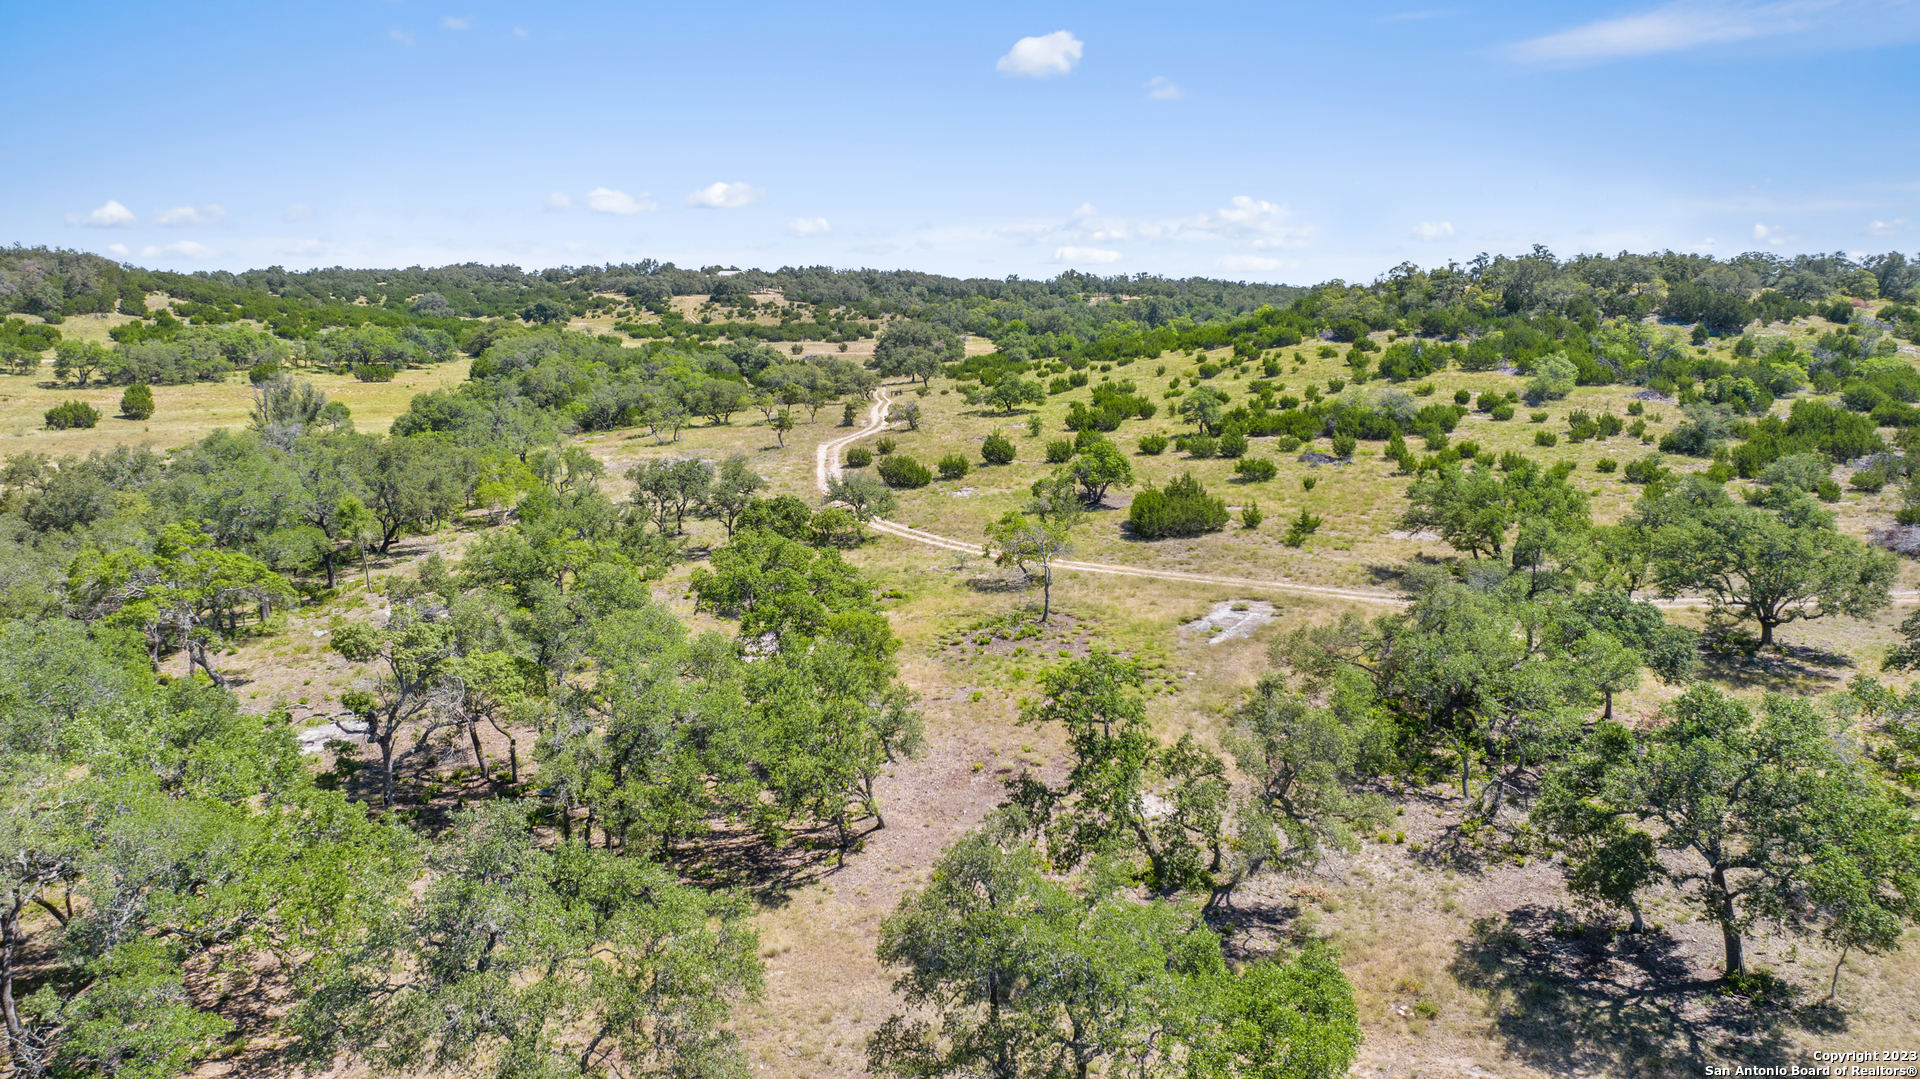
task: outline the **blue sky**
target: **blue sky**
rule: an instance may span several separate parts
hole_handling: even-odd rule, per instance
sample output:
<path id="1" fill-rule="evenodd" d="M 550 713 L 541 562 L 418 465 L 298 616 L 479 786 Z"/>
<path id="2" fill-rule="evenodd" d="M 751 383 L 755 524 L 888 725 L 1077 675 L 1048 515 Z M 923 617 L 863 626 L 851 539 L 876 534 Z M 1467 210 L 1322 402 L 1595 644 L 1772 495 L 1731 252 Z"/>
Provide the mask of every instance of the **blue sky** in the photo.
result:
<path id="1" fill-rule="evenodd" d="M 0 240 L 68 246 L 171 269 L 512 262 L 527 267 L 657 258 L 687 265 L 836 265 L 1046 278 L 1065 268 L 1298 282 L 1370 278 L 1405 259 L 1426 265 L 1545 243 L 1559 253 L 1673 248 L 1713 253 L 1920 250 L 1920 0 L 1683 0 L 1666 4 L 1431 2 L 1100 4 L 517 4 L 439 0 L 170 4 L 13 2 L 0 44 L 15 103 L 0 139 Z"/>

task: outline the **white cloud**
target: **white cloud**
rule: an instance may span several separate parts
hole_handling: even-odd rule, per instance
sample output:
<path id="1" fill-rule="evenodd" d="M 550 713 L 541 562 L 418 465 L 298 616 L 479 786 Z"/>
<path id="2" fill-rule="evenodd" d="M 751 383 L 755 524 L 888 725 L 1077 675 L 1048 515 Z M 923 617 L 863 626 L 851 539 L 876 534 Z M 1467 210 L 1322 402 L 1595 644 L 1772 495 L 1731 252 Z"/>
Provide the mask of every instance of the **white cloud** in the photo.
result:
<path id="1" fill-rule="evenodd" d="M 1901 0 L 1675 0 L 1647 12 L 1595 21 L 1512 45 L 1508 52 L 1522 62 L 1578 63 L 1655 54 L 1784 35 L 1798 35 L 1808 40 L 1833 41 L 1833 35 L 1878 24 L 1885 33 L 1911 22 L 1911 12 Z"/>
<path id="2" fill-rule="evenodd" d="M 522 26 L 515 26 L 512 32 L 516 37 L 525 38 L 528 36 L 528 31 Z"/>
<path id="3" fill-rule="evenodd" d="M 1084 202 L 1072 213 L 1072 219 L 1076 221 L 1089 218 L 1096 216 L 1098 212 L 1095 206 L 1089 202 Z"/>
<path id="4" fill-rule="evenodd" d="M 1752 229 L 1752 239 L 1757 242 L 1764 242 L 1776 246 L 1793 241 L 1796 237 L 1784 234 L 1779 226 L 1770 226 L 1757 222 Z"/>
<path id="5" fill-rule="evenodd" d="M 822 234 L 829 232 L 831 228 L 827 219 L 823 217 L 813 218 L 796 218 L 788 224 L 786 231 L 792 236 L 804 238 Z"/>
<path id="6" fill-rule="evenodd" d="M 108 250 L 113 254 L 117 256 L 124 257 L 129 254 L 129 249 L 123 244 L 116 243 L 108 245 Z"/>
<path id="7" fill-rule="evenodd" d="M 448 16 L 441 20 L 441 28 L 452 31 L 463 31 L 469 28 L 469 23 L 467 19 L 459 17 Z"/>
<path id="8" fill-rule="evenodd" d="M 1106 264 L 1116 262 L 1123 256 L 1118 251 L 1072 246 L 1063 246 L 1055 250 L 1052 261 L 1057 263 Z"/>
<path id="9" fill-rule="evenodd" d="M 1878 236 L 1892 235 L 1911 230 L 1913 226 L 1905 218 L 1895 218 L 1890 221 L 1873 221 L 1865 230 L 1867 234 Z"/>
<path id="10" fill-rule="evenodd" d="M 594 211 L 624 216 L 629 216 L 642 211 L 652 211 L 657 205 L 646 192 L 641 192 L 637 197 L 618 190 L 599 186 L 586 194 L 584 201 L 587 208 Z M 549 205 L 554 205 L 550 196 Z"/>
<path id="11" fill-rule="evenodd" d="M 573 204 L 569 196 L 562 192 L 551 192 L 546 201 L 546 207 L 551 210 L 568 210 L 572 208 Z"/>
<path id="12" fill-rule="evenodd" d="M 1418 224 L 1412 231 L 1413 238 L 1423 241 L 1433 241 L 1454 236 L 1456 229 L 1448 222 L 1442 221 L 1437 223 L 1423 222 Z"/>
<path id="13" fill-rule="evenodd" d="M 1183 97 L 1184 93 L 1180 87 L 1169 79 L 1163 76 L 1156 76 L 1145 84 L 1150 99 L 1159 100 L 1177 100 Z"/>
<path id="14" fill-rule="evenodd" d="M 1289 211 L 1285 206 L 1246 196 L 1237 196 L 1231 199 L 1228 207 L 1176 224 L 1174 231 L 1188 229 L 1248 240 L 1254 249 L 1298 245 L 1311 233 L 1311 227 L 1288 225 Z"/>
<path id="15" fill-rule="evenodd" d="M 215 257 L 220 253 L 195 241 L 182 241 L 163 246 L 150 245 L 142 249 L 142 255 L 149 258 L 165 255 L 171 255 L 193 259 L 206 259 Z"/>
<path id="16" fill-rule="evenodd" d="M 317 239 L 304 239 L 284 241 L 275 249 L 275 254 L 302 256 L 313 256 L 322 253 L 325 249 L 325 245 Z"/>
<path id="17" fill-rule="evenodd" d="M 67 216 L 67 223 L 92 227 L 124 227 L 132 225 L 136 219 L 134 214 L 116 200 L 110 199 L 103 205 L 84 215 L 72 214 Z"/>
<path id="18" fill-rule="evenodd" d="M 996 69 L 1004 74 L 1017 77 L 1043 78 L 1070 73 L 1082 58 L 1085 45 L 1069 31 L 1061 30 L 1049 34 L 1022 38 L 996 63 Z"/>
<path id="19" fill-rule="evenodd" d="M 690 194 L 685 199 L 686 205 L 710 208 L 738 208 L 760 201 L 764 198 L 764 192 L 745 183 L 717 182 Z"/>
<path id="20" fill-rule="evenodd" d="M 157 215 L 154 219 L 154 224 L 169 227 L 198 226 L 208 226 L 218 224 L 223 220 L 227 212 L 218 204 L 208 204 L 198 207 L 188 206 L 169 209 Z"/>
<path id="21" fill-rule="evenodd" d="M 387 35 L 389 39 L 406 47 L 412 47 L 415 43 L 415 35 L 410 31 L 396 28 L 389 30 Z"/>
<path id="22" fill-rule="evenodd" d="M 292 222 L 307 219 L 313 217 L 313 211 L 307 205 L 300 203 L 294 203 L 289 205 L 283 214 L 283 221 Z"/>
<path id="23" fill-rule="evenodd" d="M 1220 263 L 1226 270 L 1245 271 L 1270 271 L 1278 268 L 1281 264 L 1279 260 L 1270 258 L 1254 256 L 1225 256 Z"/>

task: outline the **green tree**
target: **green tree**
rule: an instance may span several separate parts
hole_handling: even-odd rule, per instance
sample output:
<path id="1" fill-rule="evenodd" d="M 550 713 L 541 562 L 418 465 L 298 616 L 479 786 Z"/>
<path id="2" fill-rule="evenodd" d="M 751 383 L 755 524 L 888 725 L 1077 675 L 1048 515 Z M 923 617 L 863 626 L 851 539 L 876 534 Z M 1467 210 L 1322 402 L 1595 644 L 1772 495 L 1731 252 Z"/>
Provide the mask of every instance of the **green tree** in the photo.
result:
<path id="1" fill-rule="evenodd" d="M 843 504 L 863 523 L 893 515 L 898 509 L 897 497 L 886 483 L 870 475 L 856 474 L 829 478 L 825 500 L 829 503 Z"/>
<path id="2" fill-rule="evenodd" d="M 1228 399 L 1225 393 L 1210 386 L 1201 386 L 1193 389 L 1183 397 L 1177 408 L 1178 414 L 1184 419 L 1194 424 L 1208 435 L 1217 435 L 1223 424 Z"/>
<path id="3" fill-rule="evenodd" d="M 1001 408 L 1009 415 L 1021 404 L 1044 404 L 1047 396 L 1045 388 L 1037 381 L 1020 376 L 1008 374 L 1004 376 L 992 386 L 987 388 L 983 398 L 986 403 Z"/>
<path id="4" fill-rule="evenodd" d="M 986 528 L 988 540 L 982 555 L 993 558 L 997 566 L 1014 565 L 1030 579 L 1036 568 L 1043 590 L 1043 609 L 1039 622 L 1046 623 L 1050 618 L 1050 596 L 1054 564 L 1070 552 L 1070 526 L 1058 519 L 1030 519 L 1016 511 L 1009 511 L 999 521 L 989 523 Z"/>
<path id="5" fill-rule="evenodd" d="M 891 321 L 879 334 L 874 353 L 867 365 L 884 377 L 904 377 L 930 384 L 931 378 L 941 373 L 945 363 L 958 362 L 964 358 L 964 350 L 957 333 L 929 323 L 910 320 Z"/>
<path id="6" fill-rule="evenodd" d="M 1760 626 L 1760 645 L 1772 645 L 1777 626 L 1839 614 L 1862 619 L 1887 606 L 1896 567 L 1893 557 L 1837 532 L 1824 511 L 1774 513 L 1742 506 L 1724 505 L 1704 507 L 1660 527 L 1654 539 L 1654 574 L 1660 593 L 1670 598 L 1690 590 L 1708 597 L 1715 617 L 1754 621 Z"/>
<path id="7" fill-rule="evenodd" d="M 972 1076 L 1013 1079 L 1125 1074 L 1150 1079 L 1331 1079 L 1349 1068 L 1360 1039 L 1351 987 L 1324 946 L 1312 945 L 1287 964 L 1265 959 L 1231 972 L 1222 959 L 1219 939 L 1189 908 L 1130 900 L 1105 877 L 1085 883 L 1083 894 L 1046 876 L 1036 853 L 1020 840 L 1020 823 L 1002 814 L 943 852 L 927 889 L 909 893 L 881 925 L 880 961 L 902 970 L 895 986 L 911 1011 L 889 1017 L 867 1043 L 869 1067 L 878 1074 L 907 1077 Z"/>
<path id="8" fill-rule="evenodd" d="M 713 466 L 702 458 L 681 458 L 669 460 L 645 460 L 631 467 L 625 476 L 634 483 L 633 500 L 638 505 L 650 507 L 658 528 L 665 533 L 669 516 L 673 518 L 675 534 L 684 532 L 684 519 L 709 497 L 715 478 Z"/>
<path id="9" fill-rule="evenodd" d="M 525 806 L 496 801 L 458 815 L 430 855 L 432 874 L 419 897 L 393 911 L 392 931 L 367 936 L 326 963 L 327 976 L 294 1017 L 302 1058 L 323 1067 L 348 1049 L 388 1073 L 430 1072 L 482 1076 L 743 1075 L 745 1058 L 726 1022 L 735 1002 L 757 998 L 764 974 L 744 898 L 683 886 L 657 865 L 568 842 L 544 849 L 528 825 Z"/>
<path id="10" fill-rule="evenodd" d="M 767 485 L 766 479 L 753 470 L 751 463 L 743 454 L 731 454 L 723 461 L 706 493 L 702 507 L 702 514 L 720 520 L 731 538 L 739 515 Z"/>
<path id="11" fill-rule="evenodd" d="M 330 638 L 331 647 L 350 662 L 374 665 L 371 690 L 355 689 L 343 694 L 341 701 L 365 725 L 365 738 L 381 750 L 382 804 L 391 809 L 395 799 L 395 752 L 402 732 L 421 719 L 434 702 L 443 675 L 457 654 L 457 639 L 451 624 L 422 617 L 410 604 L 396 604 L 384 630 L 361 622 L 336 629 Z"/>
<path id="12" fill-rule="evenodd" d="M 1757 715 L 1710 686 L 1698 685 L 1672 703 L 1669 723 L 1636 733 L 1603 723 L 1581 755 L 1551 773 L 1541 821 L 1572 840 L 1573 871 L 1616 876 L 1612 887 L 1595 891 L 1620 903 L 1654 875 L 1654 867 L 1620 848 L 1638 831 L 1660 849 L 1687 853 L 1688 859 L 1664 863 L 1659 872 L 1687 890 L 1703 915 L 1721 927 L 1728 975 L 1744 972 L 1743 934 L 1757 923 L 1801 933 L 1820 923 L 1844 946 L 1877 942 L 1890 947 L 1887 927 L 1920 921 L 1920 838 L 1911 815 L 1870 771 L 1838 750 L 1834 727 L 1805 700 L 1769 695 Z M 1595 858 L 1626 867 L 1596 873 Z"/>
<path id="13" fill-rule="evenodd" d="M 791 413 L 782 408 L 772 419 L 769 424 L 776 433 L 780 447 L 784 449 L 784 435 L 793 429 L 795 425 Z"/>
<path id="14" fill-rule="evenodd" d="M 154 414 L 155 402 L 150 388 L 145 383 L 134 383 L 124 392 L 120 402 L 121 415 L 134 420 L 147 420 Z"/>
<path id="15" fill-rule="evenodd" d="M 1134 480 L 1130 459 L 1107 439 L 1098 439 L 1079 451 L 1062 469 L 1079 486 L 1082 499 L 1090 506 L 1097 506 L 1103 503 L 1107 489 L 1116 485 L 1123 487 L 1131 486 Z"/>

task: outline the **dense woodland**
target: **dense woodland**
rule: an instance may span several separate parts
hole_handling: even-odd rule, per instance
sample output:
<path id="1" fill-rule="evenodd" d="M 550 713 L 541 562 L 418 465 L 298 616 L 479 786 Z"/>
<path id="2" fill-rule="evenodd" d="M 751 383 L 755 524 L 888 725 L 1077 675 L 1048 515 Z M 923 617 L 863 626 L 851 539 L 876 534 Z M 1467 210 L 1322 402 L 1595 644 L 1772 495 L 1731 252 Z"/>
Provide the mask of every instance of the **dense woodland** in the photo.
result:
<path id="1" fill-rule="evenodd" d="M 1705 642 L 1648 600 L 1688 594 L 1712 604 L 1711 634 L 1766 648 L 1804 619 L 1871 615 L 1889 606 L 1896 556 L 1835 528 L 1833 471 L 1911 492 L 1889 532 L 1920 524 L 1920 373 L 1898 348 L 1920 339 L 1920 266 L 1901 257 L 1509 256 L 1307 288 L 1147 277 L 963 280 L 906 272 L 617 266 L 167 274 L 67 251 L 0 250 L 0 310 L 1 364 L 67 385 L 148 386 L 247 380 L 252 422 L 165 454 L 128 446 L 83 457 L 11 453 L 0 470 L 0 846 L 0 998 L 14 1075 L 173 1076 L 221 1052 L 236 1027 L 217 984 L 271 985 L 283 1060 L 314 1068 L 354 1058 L 385 1074 L 738 1076 L 748 1073 L 728 1016 L 763 987 L 750 887 L 713 864 L 716 848 L 852 855 L 887 816 L 875 779 L 921 751 L 925 733 L 880 591 L 858 565 L 870 525 L 931 470 L 883 447 L 836 482 L 826 503 L 773 493 L 748 459 L 672 455 L 685 430 L 759 419 L 785 439 L 798 417 L 852 423 L 884 379 L 943 385 L 1004 416 L 1057 397 L 1073 401 L 1029 506 L 988 526 L 994 552 L 1044 585 L 1090 506 L 1135 480 L 1123 430 L 1164 410 L 1191 431 L 1138 452 L 1242 457 L 1249 442 L 1394 460 L 1408 487 L 1403 526 L 1437 533 L 1459 557 L 1406 568 L 1396 612 L 1287 634 L 1217 744 L 1155 736 L 1139 666 L 1101 648 L 1044 669 L 1022 719 L 1066 739 L 1061 776 L 1015 775 L 997 808 L 882 923 L 879 952 L 904 1004 L 866 1045 L 879 1075 L 1313 1077 L 1346 1074 L 1361 1035 L 1338 951 L 1310 935 L 1258 956 L 1225 947 L 1219 917 L 1254 877 L 1308 872 L 1392 823 L 1391 784 L 1444 779 L 1482 830 L 1524 825 L 1588 910 L 1639 933 L 1648 888 L 1677 887 L 1723 935 L 1727 984 L 1759 994 L 1742 942 L 1757 927 L 1884 953 L 1920 918 L 1920 699 L 1866 672 L 1829 699 L 1737 697 L 1697 679 Z M 409 538 L 456 527 L 472 542 L 382 574 L 378 618 L 338 620 L 324 646 L 367 675 L 339 704 L 370 750 L 312 766 L 283 711 L 245 712 L 221 665 L 229 646 L 273 633 L 288 610 L 328 609 Z M 1599 525 L 1566 466 L 1453 437 L 1474 410 L 1497 420 L 1603 383 L 1641 387 L 1685 418 L 1625 468 L 1644 493 L 1627 519 Z M 461 385 L 419 394 L 386 434 L 367 433 L 305 378 L 320 369 L 376 379 L 468 356 Z M 1224 528 L 1225 502 L 1190 480 L 1135 492 L 1130 527 L 1143 542 Z M 447 733 L 470 746 L 485 796 L 430 813 L 442 775 L 423 746 Z M 640 430 L 665 454 L 612 478 L 573 435 Z M 1612 699 L 1650 678 L 1684 688 L 1660 726 L 1616 723 Z M 1289 357 L 1339 347 L 1351 376 L 1292 395 L 1279 384 Z M 691 560 L 690 592 L 725 631 L 690 629 L 650 587 Z M 1447 369 L 1514 372 L 1517 390 L 1435 398 L 1428 378 Z M 1578 414 L 1569 440 L 1644 433 L 1642 417 Z M 125 314 L 108 347 L 61 335 L 66 317 Z M 1831 324 L 1808 348 L 1755 331 L 1809 315 Z M 943 476 L 1013 459 L 998 433 Z M 1886 670 L 1920 666 L 1917 618 Z M 695 548 L 688 521 L 716 521 L 725 542 Z M 608 313 L 617 333 L 569 331 L 569 319 Z M 1175 355 L 1202 357 L 1191 376 L 1160 382 Z M 833 347 L 871 336 L 865 364 Z"/>

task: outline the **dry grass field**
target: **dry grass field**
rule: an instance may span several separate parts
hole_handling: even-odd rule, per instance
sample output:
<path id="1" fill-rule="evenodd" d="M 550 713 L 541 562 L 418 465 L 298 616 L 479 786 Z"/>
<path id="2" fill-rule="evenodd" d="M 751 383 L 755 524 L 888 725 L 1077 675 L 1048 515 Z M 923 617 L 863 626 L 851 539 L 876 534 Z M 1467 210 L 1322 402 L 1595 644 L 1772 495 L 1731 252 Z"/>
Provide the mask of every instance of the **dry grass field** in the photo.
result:
<path id="1" fill-rule="evenodd" d="M 1852 955 L 1841 970 L 1837 1006 L 1820 1005 L 1836 956 L 1816 943 L 1755 935 L 1749 960 L 1781 974 L 1800 994 L 1792 1004 L 1760 1008 L 1717 987 L 1718 934 L 1672 893 L 1655 896 L 1647 915 L 1657 930 L 1638 939 L 1579 930 L 1556 864 L 1513 843 L 1518 812 L 1492 838 L 1463 836 L 1457 791 L 1413 785 L 1383 789 L 1401 809 L 1392 831 L 1302 877 L 1256 879 L 1223 921 L 1238 949 L 1319 934 L 1337 942 L 1358 992 L 1365 1039 L 1355 1074 L 1370 1076 L 1700 1075 L 1708 1064 L 1803 1063 L 1811 1048 L 1911 1046 L 1920 1027 L 1920 933 L 1890 957 Z M 1296 627 L 1381 607 L 1244 588 L 1065 572 L 1054 587 L 1055 622 L 1040 638 L 975 644 L 975 626 L 1038 605 L 976 556 L 879 536 L 848 556 L 876 579 L 903 647 L 903 673 L 927 714 L 928 752 L 893 769 L 879 789 L 889 822 L 840 865 L 799 857 L 780 878 L 756 882 L 768 992 L 735 1016 L 757 1076 L 836 1077 L 864 1075 L 863 1040 L 898 1004 L 874 955 L 879 922 L 906 890 L 924 882 L 936 855 L 1000 799 L 1000 780 L 1026 766 L 1056 776 L 1064 755 L 1056 733 L 1019 726 L 1018 707 L 1047 663 L 1098 646 L 1137 658 L 1150 674 L 1150 714 L 1163 735 L 1217 740 L 1231 711 L 1268 665 L 1267 646 Z M 1113 434 L 1144 484 L 1191 472 L 1235 507 L 1256 498 L 1269 517 L 1262 528 L 1145 545 L 1119 528 L 1131 491 L 1118 489 L 1079 537 L 1077 559 L 1389 592 L 1406 560 L 1455 558 L 1441 542 L 1395 535 L 1408 481 L 1367 442 L 1349 463 L 1312 468 L 1257 438 L 1249 455 L 1276 459 L 1276 480 L 1241 486 L 1227 461 L 1132 453 L 1140 435 L 1183 431 L 1163 393 L 1207 357 L 1170 355 L 1091 376 L 1133 380 L 1162 410 Z M 968 477 L 904 493 L 898 521 L 971 543 L 1044 472 L 1043 443 L 1062 437 L 1063 398 L 1040 407 L 1041 436 L 1027 434 L 1028 411 L 1005 417 L 966 403 L 950 381 L 937 379 L 925 397 L 897 383 L 887 392 L 924 408 L 923 430 L 889 434 L 926 465 L 953 451 L 975 463 Z M 431 551 L 455 558 L 474 533 L 464 528 L 407 539 L 372 566 L 374 590 L 351 568 L 336 599 L 290 614 L 273 636 L 249 640 L 218 660 L 250 711 L 286 705 L 304 727 L 335 717 L 356 673 L 323 647 L 328 628 L 378 612 L 384 580 Z M 22 449 L 78 454 L 123 441 L 170 447 L 247 420 L 246 382 L 155 389 L 158 411 L 146 424 L 115 419 L 119 388 L 53 389 L 34 377 L 0 377 L 0 434 Z M 634 430 L 576 439 L 606 463 L 616 493 L 625 469 L 644 457 L 746 454 L 779 491 L 814 500 L 814 448 L 848 433 L 832 405 L 779 440 L 755 412 L 663 442 Z M 1878 665 L 1910 603 L 1865 622 L 1832 619 L 1788 626 L 1782 656 L 1715 658 L 1705 675 L 1734 690 L 1824 691 Z M 1651 450 L 1624 435 L 1573 447 L 1563 439 L 1569 408 L 1626 413 L 1626 387 L 1581 387 L 1532 425 L 1525 406 L 1505 424 L 1472 413 L 1453 438 L 1575 463 L 1601 521 L 1626 511 L 1639 489 L 1592 467 L 1603 456 L 1625 461 Z M 463 379 L 465 363 L 405 372 L 386 385 L 318 375 L 314 383 L 349 406 L 362 430 L 383 430 L 412 394 Z M 1220 602 L 1271 602 L 1276 617 L 1248 636 L 1214 643 L 1193 622 Z M 686 576 L 722 532 L 698 521 L 687 541 L 692 558 L 656 585 L 656 597 L 695 624 Z M 1278 378 L 1290 395 L 1350 374 L 1342 356 L 1319 357 L 1306 345 Z M 45 432 L 38 414 L 70 396 L 90 401 L 109 416 L 93 431 Z M 1848 493 L 1836 507 L 1843 529 L 1858 535 L 1890 515 L 1894 496 Z M 1518 388 L 1515 375 L 1442 372 L 1432 401 L 1451 401 L 1453 391 Z M 1625 718 L 1649 721 L 1673 691 L 1650 683 L 1618 701 Z M 1005 468 L 979 465 L 978 443 L 997 427 L 1013 436 L 1019 460 Z M 1304 506 L 1327 522 L 1302 549 L 1280 544 L 1285 519 Z M 1646 404 L 1654 440 L 1680 417 L 1674 404 Z M 203 1074 L 250 1075 L 246 1056 L 205 1066 Z M 1214 382 L 1242 401 L 1245 383 L 1223 373 Z M 1535 449 L 1535 430 L 1559 431 L 1559 447 Z M 1903 562 L 1900 588 L 1912 590 L 1920 574 Z M 614 320 L 604 315 L 579 326 L 605 332 Z"/>

